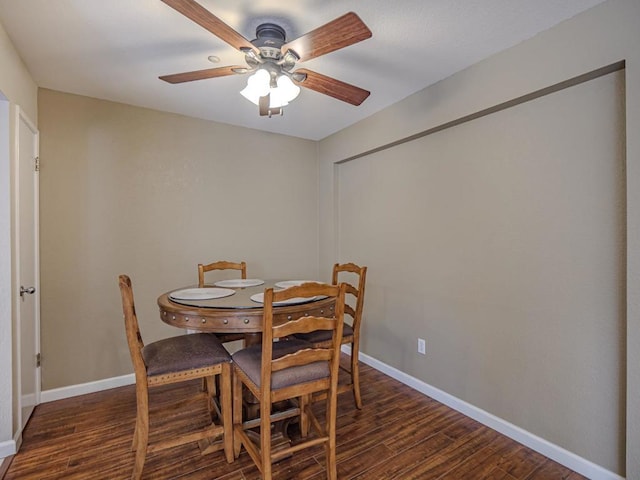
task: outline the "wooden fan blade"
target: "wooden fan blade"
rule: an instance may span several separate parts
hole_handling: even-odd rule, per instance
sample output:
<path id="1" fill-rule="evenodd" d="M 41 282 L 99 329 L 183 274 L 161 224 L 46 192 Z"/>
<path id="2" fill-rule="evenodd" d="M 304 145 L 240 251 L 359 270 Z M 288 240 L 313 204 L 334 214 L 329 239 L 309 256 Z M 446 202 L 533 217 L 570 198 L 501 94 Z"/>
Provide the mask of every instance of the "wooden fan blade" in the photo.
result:
<path id="1" fill-rule="evenodd" d="M 174 84 L 193 81 L 212 78 L 237 74 L 234 69 L 246 69 L 246 67 L 234 66 L 225 66 L 227 67 L 222 67 L 186 72 L 161 76 L 158 78 L 172 84 Z"/>
<path id="2" fill-rule="evenodd" d="M 315 72 L 305 69 L 297 69 L 294 74 L 305 74 L 306 78 L 302 81 L 296 81 L 294 75 L 293 79 L 296 84 L 351 104 L 358 107 L 370 94 L 370 92 L 361 88 Z"/>
<path id="3" fill-rule="evenodd" d="M 285 44 L 281 47 L 281 51 L 284 55 L 288 50 L 292 50 L 300 57 L 300 61 L 306 61 L 348 46 L 371 37 L 372 33 L 369 29 L 355 13 L 350 12 L 294 40 Z"/>
<path id="4" fill-rule="evenodd" d="M 244 37 L 206 9 L 193 0 L 161 0 L 166 4 L 218 37 L 233 47 L 239 50 L 246 48 L 253 50 L 259 55 L 259 50 Z"/>

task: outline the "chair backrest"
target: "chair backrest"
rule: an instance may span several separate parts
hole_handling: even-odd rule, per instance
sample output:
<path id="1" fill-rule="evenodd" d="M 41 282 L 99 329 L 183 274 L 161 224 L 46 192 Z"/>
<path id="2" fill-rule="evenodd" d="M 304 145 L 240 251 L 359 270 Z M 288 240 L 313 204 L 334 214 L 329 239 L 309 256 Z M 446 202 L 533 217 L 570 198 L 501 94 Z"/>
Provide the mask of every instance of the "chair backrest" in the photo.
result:
<path id="1" fill-rule="evenodd" d="M 352 325 L 355 335 L 359 332 L 362 316 L 364 301 L 367 267 L 365 266 L 359 266 L 353 263 L 340 264 L 336 263 L 333 268 L 332 285 L 338 285 L 341 278 L 344 282 L 344 277 L 348 274 L 355 274 L 358 278 L 356 287 L 351 283 L 347 281 L 346 294 L 352 296 L 353 300 L 349 299 L 350 301 L 345 303 L 345 314 L 352 316 Z"/>
<path id="2" fill-rule="evenodd" d="M 270 388 L 272 373 L 286 368 L 305 365 L 321 361 L 329 361 L 331 388 L 337 388 L 340 351 L 344 317 L 344 304 L 346 284 L 334 285 L 310 282 L 283 290 L 275 291 L 271 288 L 265 290 L 264 297 L 264 308 L 261 371 L 261 389 Z M 335 298 L 334 317 L 306 316 L 302 313 L 299 318 L 295 318 L 278 325 L 273 325 L 273 304 L 300 297 L 307 298 L 317 296 Z M 332 340 L 330 348 L 307 348 L 276 359 L 272 359 L 273 345 L 273 340 L 277 338 L 283 338 L 302 333 L 307 333 L 319 330 L 332 331 Z"/>
<path id="3" fill-rule="evenodd" d="M 246 264 L 244 261 L 238 263 L 226 261 L 218 261 L 206 265 L 202 264 L 198 264 L 198 285 L 201 289 L 205 285 L 204 278 L 204 274 L 209 271 L 216 270 L 239 270 L 241 273 L 241 279 L 247 279 Z"/>
<path id="4" fill-rule="evenodd" d="M 146 378 L 146 367 L 143 359 L 142 352 L 144 345 L 140 332 L 136 314 L 132 287 L 130 278 L 126 275 L 119 275 L 119 284 L 121 293 L 126 335 L 129 349 L 137 381 Z"/>

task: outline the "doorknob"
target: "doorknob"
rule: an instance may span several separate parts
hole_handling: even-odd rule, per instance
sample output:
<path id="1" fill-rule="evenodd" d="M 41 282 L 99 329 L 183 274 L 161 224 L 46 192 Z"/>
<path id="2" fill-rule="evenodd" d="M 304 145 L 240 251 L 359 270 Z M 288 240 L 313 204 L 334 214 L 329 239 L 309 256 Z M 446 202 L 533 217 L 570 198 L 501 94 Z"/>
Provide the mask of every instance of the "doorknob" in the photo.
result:
<path id="1" fill-rule="evenodd" d="M 20 289 L 20 296 L 23 297 L 24 297 L 25 292 L 27 294 L 34 294 L 35 292 L 35 287 L 32 287 L 26 288 L 23 286 L 21 286 Z"/>

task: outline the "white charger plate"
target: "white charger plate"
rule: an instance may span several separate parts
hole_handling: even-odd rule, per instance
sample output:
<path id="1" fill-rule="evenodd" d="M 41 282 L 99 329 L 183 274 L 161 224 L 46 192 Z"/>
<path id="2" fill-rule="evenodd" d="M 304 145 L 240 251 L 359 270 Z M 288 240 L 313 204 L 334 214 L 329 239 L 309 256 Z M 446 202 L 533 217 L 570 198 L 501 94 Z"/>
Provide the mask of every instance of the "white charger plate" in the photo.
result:
<path id="1" fill-rule="evenodd" d="M 204 300 L 227 297 L 235 294 L 235 290 L 223 288 L 218 288 L 207 287 L 203 288 L 191 288 L 174 291 L 169 294 L 169 299 L 184 300 Z"/>
<path id="2" fill-rule="evenodd" d="M 274 302 L 273 305 L 279 306 L 297 304 L 310 302 L 315 300 L 320 297 L 315 296 L 313 297 L 296 297 L 285 300 L 278 302 Z M 253 301 L 259 303 L 264 303 L 264 291 L 253 295 L 249 298 Z"/>
<path id="3" fill-rule="evenodd" d="M 230 279 L 226 280 L 218 281 L 213 284 L 218 287 L 237 288 L 243 288 L 256 286 L 264 284 L 264 280 L 258 279 Z"/>
<path id="4" fill-rule="evenodd" d="M 320 282 L 316 280 L 289 280 L 287 281 L 281 281 L 274 284 L 274 286 L 280 288 L 284 289 L 289 287 L 302 285 L 304 283 L 314 282 L 315 283 L 323 283 L 325 282 Z"/>

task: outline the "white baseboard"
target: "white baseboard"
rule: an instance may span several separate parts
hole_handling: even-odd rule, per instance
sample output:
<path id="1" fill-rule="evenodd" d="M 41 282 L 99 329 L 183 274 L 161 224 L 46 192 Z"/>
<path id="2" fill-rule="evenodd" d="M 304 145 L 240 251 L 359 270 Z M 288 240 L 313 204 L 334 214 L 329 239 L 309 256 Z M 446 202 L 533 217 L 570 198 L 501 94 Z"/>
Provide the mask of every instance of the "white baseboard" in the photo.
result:
<path id="1" fill-rule="evenodd" d="M 624 478 L 598 465 L 500 418 L 462 400 L 363 353 L 360 353 L 359 358 L 362 362 L 416 390 L 481 423 L 584 476 L 592 480 L 624 480 Z M 342 352 L 351 355 L 350 345 L 342 345 Z"/>
<path id="2" fill-rule="evenodd" d="M 0 442 L 0 460 L 17 453 L 19 449 L 22 444 L 22 430 L 15 433 L 13 440 L 11 440 Z M 0 478 L 4 478 L 1 476 L 0 474 Z"/>
<path id="3" fill-rule="evenodd" d="M 127 375 L 76 385 L 43 391 L 41 394 L 41 402 L 44 403 L 63 399 L 85 394 L 92 393 L 113 388 L 134 384 L 136 379 L 133 373 Z"/>
<path id="4" fill-rule="evenodd" d="M 0 442 L 0 460 L 15 454 L 17 450 L 16 440 L 9 440 L 7 441 Z"/>

